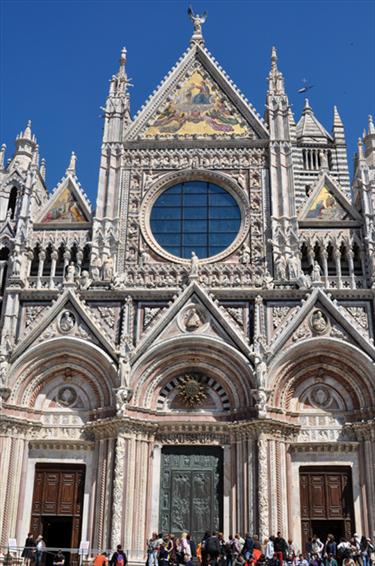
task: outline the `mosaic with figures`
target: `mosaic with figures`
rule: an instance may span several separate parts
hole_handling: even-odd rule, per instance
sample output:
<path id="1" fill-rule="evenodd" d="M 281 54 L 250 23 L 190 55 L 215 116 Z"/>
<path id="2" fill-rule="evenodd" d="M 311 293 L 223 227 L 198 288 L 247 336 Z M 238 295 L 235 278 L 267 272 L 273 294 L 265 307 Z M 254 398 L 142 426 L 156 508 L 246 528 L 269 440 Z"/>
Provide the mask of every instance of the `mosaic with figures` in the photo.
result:
<path id="1" fill-rule="evenodd" d="M 176 134 L 180 136 L 189 135 L 205 136 L 214 135 L 236 134 L 238 136 L 245 135 L 249 132 L 247 126 L 239 114 L 229 103 L 209 78 L 196 70 L 177 91 L 164 110 L 162 110 L 146 129 L 145 136 L 150 137 L 158 135 L 164 138 Z"/>
<path id="2" fill-rule="evenodd" d="M 66 187 L 57 198 L 42 219 L 42 223 L 79 223 L 86 222 L 86 219 L 81 209 L 72 192 Z"/>
<path id="3" fill-rule="evenodd" d="M 309 219 L 334 220 L 343 220 L 347 218 L 348 214 L 332 193 L 324 186 L 315 197 L 305 217 Z"/>

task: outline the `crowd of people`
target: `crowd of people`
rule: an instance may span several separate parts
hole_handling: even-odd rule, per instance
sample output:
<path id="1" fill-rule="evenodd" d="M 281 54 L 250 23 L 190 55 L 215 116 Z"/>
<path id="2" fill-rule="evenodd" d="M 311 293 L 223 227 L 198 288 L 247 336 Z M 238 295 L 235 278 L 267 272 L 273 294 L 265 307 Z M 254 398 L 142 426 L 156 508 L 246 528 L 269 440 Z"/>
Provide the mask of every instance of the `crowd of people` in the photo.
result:
<path id="1" fill-rule="evenodd" d="M 179 538 L 172 534 L 165 535 L 154 533 L 148 542 L 146 566 L 193 566 L 193 562 L 205 566 L 375 566 L 375 549 L 371 539 L 355 534 L 348 540 L 342 538 L 337 542 L 334 536 L 329 534 L 323 543 L 316 534 L 308 540 L 302 552 L 296 548 L 293 540 L 284 538 L 280 532 L 260 542 L 258 535 L 246 534 L 243 538 L 240 534 L 230 535 L 226 540 L 221 532 L 206 532 L 201 540 L 195 542 L 190 534 L 184 531 Z M 35 541 L 29 532 L 22 555 L 26 566 L 35 561 L 35 566 L 43 566 L 46 547 L 41 534 Z M 96 557 L 92 566 L 127 566 L 127 556 L 122 546 L 118 545 L 114 553 L 101 552 Z M 59 550 L 53 558 L 53 566 L 65 566 L 65 556 Z"/>
<path id="2" fill-rule="evenodd" d="M 360 537 L 356 533 L 349 541 L 342 537 L 338 542 L 331 533 L 323 543 L 316 534 L 308 540 L 302 552 L 298 550 L 291 539 L 285 539 L 280 532 L 275 536 L 271 536 L 261 542 L 258 536 L 247 534 L 243 537 L 239 534 L 231 535 L 226 540 L 222 533 L 206 533 L 201 541 L 195 542 L 189 533 L 185 532 L 178 538 L 171 534 L 165 536 L 154 533 L 148 542 L 147 553 L 148 558 L 146 566 L 192 566 L 193 561 L 197 561 L 203 566 L 369 566 L 375 566 L 375 550 L 371 540 L 364 536 Z"/>

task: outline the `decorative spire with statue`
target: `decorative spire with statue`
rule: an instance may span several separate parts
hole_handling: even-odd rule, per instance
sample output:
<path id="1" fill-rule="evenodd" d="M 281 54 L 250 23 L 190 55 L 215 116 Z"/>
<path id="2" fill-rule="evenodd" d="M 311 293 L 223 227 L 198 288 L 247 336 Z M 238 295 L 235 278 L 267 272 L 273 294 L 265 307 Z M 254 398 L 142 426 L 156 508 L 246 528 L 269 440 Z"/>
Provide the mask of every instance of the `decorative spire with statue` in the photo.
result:
<path id="1" fill-rule="evenodd" d="M 191 6 L 189 6 L 188 11 L 188 15 L 193 24 L 194 30 L 191 40 L 191 46 L 195 43 L 204 45 L 204 39 L 202 33 L 202 25 L 206 22 L 208 15 L 207 11 L 200 15 L 194 12 Z"/>

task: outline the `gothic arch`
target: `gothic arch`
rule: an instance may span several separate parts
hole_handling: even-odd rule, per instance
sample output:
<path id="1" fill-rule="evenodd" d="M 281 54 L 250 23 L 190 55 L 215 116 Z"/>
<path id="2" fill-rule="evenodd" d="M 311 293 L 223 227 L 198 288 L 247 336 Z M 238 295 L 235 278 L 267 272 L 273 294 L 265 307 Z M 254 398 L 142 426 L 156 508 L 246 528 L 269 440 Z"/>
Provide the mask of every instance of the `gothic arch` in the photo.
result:
<path id="1" fill-rule="evenodd" d="M 112 389 L 117 383 L 117 374 L 114 366 L 108 355 L 98 347 L 76 338 L 64 337 L 49 340 L 30 349 L 16 360 L 10 370 L 10 387 L 12 391 L 10 399 L 13 403 L 34 408 L 40 408 L 44 403 L 37 397 L 41 393 L 45 396 L 61 379 L 61 384 L 69 383 L 70 379 L 74 382 L 86 401 L 85 406 L 91 409 L 114 406 L 113 393 Z"/>
<path id="2" fill-rule="evenodd" d="M 311 390 L 319 384 L 328 391 L 338 410 L 345 411 L 364 411 L 375 407 L 374 365 L 370 358 L 353 345 L 330 338 L 319 338 L 305 341 L 293 346 L 276 358 L 271 365 L 269 373 L 269 382 L 271 390 L 269 405 L 287 411 L 300 411 L 303 403 L 311 394 Z"/>
<path id="3" fill-rule="evenodd" d="M 255 379 L 249 361 L 233 347 L 210 337 L 199 336 L 199 338 L 181 336 L 183 337 L 166 340 L 149 349 L 146 354 L 139 359 L 133 369 L 130 386 L 134 391 L 132 401 L 133 405 L 152 410 L 157 410 L 161 394 L 168 384 L 178 377 L 187 373 L 197 373 L 209 377 L 214 382 L 216 387 L 222 391 L 221 395 L 226 398 L 226 406 L 232 410 L 243 410 L 253 405 L 251 390 L 255 385 Z"/>

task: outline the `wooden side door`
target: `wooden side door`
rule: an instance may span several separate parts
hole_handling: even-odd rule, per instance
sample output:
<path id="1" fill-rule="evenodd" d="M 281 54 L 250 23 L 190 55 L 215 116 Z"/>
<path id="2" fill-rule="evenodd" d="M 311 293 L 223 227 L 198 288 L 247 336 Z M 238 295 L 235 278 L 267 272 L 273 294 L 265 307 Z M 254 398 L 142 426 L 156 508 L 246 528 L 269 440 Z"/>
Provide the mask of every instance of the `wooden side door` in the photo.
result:
<path id="1" fill-rule="evenodd" d="M 72 517 L 72 522 L 71 547 L 78 547 L 80 538 L 85 471 L 85 467 L 81 465 L 53 464 L 37 464 L 35 474 L 32 508 L 31 526 L 30 529 L 33 533 L 36 536 L 42 532 L 43 524 L 42 517 Z"/>

